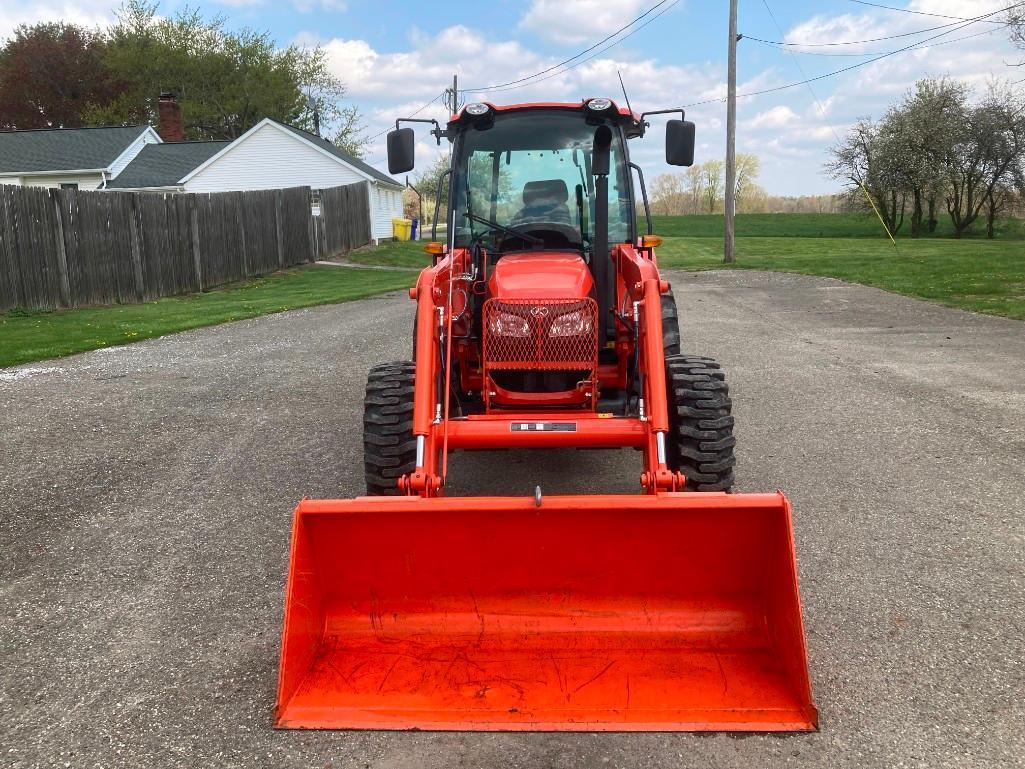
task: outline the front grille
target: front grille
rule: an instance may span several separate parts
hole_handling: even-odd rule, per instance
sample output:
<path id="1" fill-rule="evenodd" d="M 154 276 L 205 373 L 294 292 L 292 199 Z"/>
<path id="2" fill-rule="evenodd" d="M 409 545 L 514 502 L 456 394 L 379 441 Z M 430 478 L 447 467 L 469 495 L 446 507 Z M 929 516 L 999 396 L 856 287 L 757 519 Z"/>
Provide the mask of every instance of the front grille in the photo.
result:
<path id="1" fill-rule="evenodd" d="M 492 299 L 484 303 L 483 318 L 484 343 L 483 348 L 485 368 L 495 370 L 580 370 L 589 372 L 592 379 L 597 367 L 598 353 L 597 304 L 593 299 L 506 300 Z"/>

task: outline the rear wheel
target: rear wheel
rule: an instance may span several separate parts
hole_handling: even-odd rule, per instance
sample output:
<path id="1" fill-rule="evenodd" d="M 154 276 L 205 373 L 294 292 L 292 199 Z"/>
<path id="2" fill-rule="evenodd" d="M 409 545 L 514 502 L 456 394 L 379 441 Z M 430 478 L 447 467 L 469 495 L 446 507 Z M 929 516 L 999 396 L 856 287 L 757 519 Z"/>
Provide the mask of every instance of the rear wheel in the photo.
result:
<path id="1" fill-rule="evenodd" d="M 407 361 L 376 365 L 369 373 L 364 404 L 364 457 L 367 494 L 374 496 L 393 496 L 402 494 L 397 485 L 400 477 L 415 471 L 416 453 L 416 441 L 412 431 L 414 398 L 415 364 Z"/>
<path id="2" fill-rule="evenodd" d="M 680 331 L 677 307 L 674 296 L 671 290 L 661 296 L 661 306 L 664 354 L 667 357 L 680 354 Z"/>
<path id="3" fill-rule="evenodd" d="M 666 357 L 666 373 L 670 428 L 667 444 L 667 458 L 670 469 L 677 470 L 686 476 L 685 491 L 729 491 L 734 483 L 734 469 L 735 465 L 732 406 L 725 376 L 718 363 L 710 358 L 682 355 L 674 355 Z"/>

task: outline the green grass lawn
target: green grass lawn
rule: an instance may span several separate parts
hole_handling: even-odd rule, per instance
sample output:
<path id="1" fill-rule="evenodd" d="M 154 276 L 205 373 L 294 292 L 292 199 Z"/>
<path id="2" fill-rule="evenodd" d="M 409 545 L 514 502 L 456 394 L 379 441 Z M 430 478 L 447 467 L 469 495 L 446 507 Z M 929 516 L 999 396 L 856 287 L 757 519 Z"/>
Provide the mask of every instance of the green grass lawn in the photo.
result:
<path id="1" fill-rule="evenodd" d="M 897 249 L 884 237 L 813 237 L 816 226 L 823 231 L 849 229 L 854 218 L 847 218 L 847 224 L 834 222 L 825 214 L 826 224 L 798 215 L 794 223 L 781 220 L 777 228 L 767 226 L 765 216 L 754 230 L 771 235 L 739 236 L 737 243 L 738 268 L 790 272 L 842 279 L 974 311 L 1025 319 L 1025 241 L 1010 239 L 899 239 Z M 664 268 L 692 270 L 723 269 L 721 237 L 669 237 L 658 251 L 659 261 Z M 388 243 L 379 247 L 351 253 L 349 259 L 363 263 L 419 269 L 431 262 L 418 243 Z M 669 223 L 675 228 L 686 228 L 694 220 L 706 217 L 682 217 Z M 802 234 L 780 235 L 783 231 Z M 655 228 L 661 234 L 666 228 Z"/>
<path id="2" fill-rule="evenodd" d="M 847 280 L 974 311 L 1025 319 L 1025 230 L 1021 221 L 1003 221 L 999 239 L 899 239 L 896 250 L 867 216 L 839 215 L 751 215 L 738 217 L 737 268 L 793 272 Z M 415 272 L 310 266 L 201 294 L 166 299 L 139 305 L 122 305 L 66 311 L 0 314 L 0 367 L 132 342 L 179 331 L 303 307 L 347 301 L 413 285 Z M 721 215 L 655 219 L 655 230 L 666 238 L 658 256 L 664 268 L 690 270 L 722 269 Z M 347 258 L 356 263 L 418 269 L 431 263 L 420 242 L 388 243 L 352 252 Z"/>
<path id="3" fill-rule="evenodd" d="M 739 214 L 736 219 L 737 237 L 836 238 L 887 238 L 882 226 L 874 214 Z M 724 218 L 719 214 L 669 217 L 653 216 L 653 228 L 655 233 L 664 237 L 723 238 Z M 996 224 L 997 240 L 1025 239 L 1025 219 L 999 219 Z M 936 233 L 923 239 L 951 238 L 953 231 L 949 218 L 945 215 L 940 218 Z M 985 221 L 979 221 L 973 230 L 965 235 L 965 239 L 985 239 Z M 900 240 L 910 240 L 910 223 L 906 222 L 897 235 Z M 642 233 L 646 224 L 642 218 L 638 224 Z"/>
<path id="4" fill-rule="evenodd" d="M 51 312 L 13 312 L 0 315 L 0 367 L 71 354 L 99 348 L 125 344 L 170 333 L 304 307 L 352 300 L 412 285 L 415 277 L 409 273 L 322 266 L 311 266 L 280 273 L 218 290 L 135 305 L 123 305 Z"/>
<path id="5" fill-rule="evenodd" d="M 737 240 L 737 268 L 790 272 L 837 278 L 970 310 L 1025 320 L 1025 242 L 1009 240 L 899 240 L 897 249 L 887 240 L 860 238 L 813 238 L 743 237 Z M 689 270 L 723 269 L 721 240 L 710 238 L 667 238 L 658 255 L 660 267 Z"/>
<path id="6" fill-rule="evenodd" d="M 410 241 L 402 242 L 386 241 L 377 246 L 371 246 L 352 251 L 346 255 L 346 259 L 355 263 L 380 266 L 397 267 L 419 270 L 431 264 L 431 256 L 425 253 L 424 248 L 426 241 Z"/>

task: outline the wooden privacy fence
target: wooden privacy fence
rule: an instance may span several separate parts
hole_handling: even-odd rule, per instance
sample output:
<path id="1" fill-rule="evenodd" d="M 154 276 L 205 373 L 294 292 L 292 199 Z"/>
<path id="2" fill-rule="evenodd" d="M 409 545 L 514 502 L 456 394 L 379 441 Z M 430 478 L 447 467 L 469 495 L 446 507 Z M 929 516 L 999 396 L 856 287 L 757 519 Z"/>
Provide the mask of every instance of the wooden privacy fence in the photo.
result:
<path id="1" fill-rule="evenodd" d="M 0 186 L 0 312 L 14 308 L 36 309 L 139 302 L 201 290 L 337 254 L 370 242 L 369 197 L 366 182 L 323 190 L 320 216 L 312 216 L 309 187 L 273 190 L 200 194 L 132 193 Z"/>
<path id="2" fill-rule="evenodd" d="M 336 212 L 332 215 L 315 217 L 317 225 L 317 244 L 321 254 L 333 254 L 342 253 L 365 244 L 371 240 L 371 221 L 368 191 L 363 184 L 353 184 L 321 190 L 321 205 L 322 213 L 327 211 Z"/>

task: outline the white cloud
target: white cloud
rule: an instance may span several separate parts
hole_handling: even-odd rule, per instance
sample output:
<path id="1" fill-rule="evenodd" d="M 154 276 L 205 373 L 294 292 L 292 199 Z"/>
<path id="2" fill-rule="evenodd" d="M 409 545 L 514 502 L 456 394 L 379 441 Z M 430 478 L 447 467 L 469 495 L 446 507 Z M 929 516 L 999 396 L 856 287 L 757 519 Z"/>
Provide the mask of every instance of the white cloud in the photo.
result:
<path id="1" fill-rule="evenodd" d="M 110 0 L 78 0 L 74 2 L 32 2 L 25 0 L 11 2 L 4 0 L 0 5 L 0 40 L 7 39 L 19 24 L 34 24 L 40 22 L 57 22 L 62 21 L 88 27 L 105 26 L 113 20 L 116 5 Z"/>
<path id="2" fill-rule="evenodd" d="M 296 41 L 305 44 L 318 44 L 325 50 L 330 70 L 345 83 L 351 96 L 357 100 L 366 97 L 394 102 L 405 99 L 426 101 L 436 95 L 451 82 L 452 72 L 460 72 L 461 86 L 476 87 L 492 84 L 494 78 L 515 79 L 532 73 L 542 68 L 542 58 L 513 41 L 488 41 L 481 34 L 462 25 L 456 25 L 443 30 L 433 37 L 414 34 L 410 50 L 391 53 L 380 53 L 365 41 L 341 39 L 321 40 L 312 35 L 300 36 Z M 447 52 L 443 58 L 436 55 L 439 49 Z M 511 62 L 504 68 L 499 62 Z M 487 49 L 488 56 L 481 55 Z"/>
<path id="3" fill-rule="evenodd" d="M 644 0 L 558 0 L 534 0 L 520 23 L 521 28 L 552 42 L 563 44 L 593 43 L 612 33 L 641 14 L 648 3 Z"/>
<path id="4" fill-rule="evenodd" d="M 799 120 L 799 117 L 789 106 L 783 105 L 778 105 L 759 113 L 751 120 L 746 125 L 754 130 L 767 129 L 777 129 L 785 127 Z"/>

